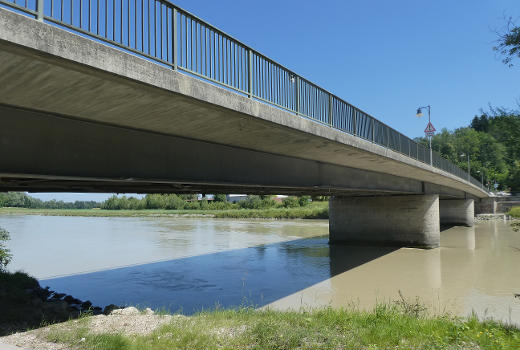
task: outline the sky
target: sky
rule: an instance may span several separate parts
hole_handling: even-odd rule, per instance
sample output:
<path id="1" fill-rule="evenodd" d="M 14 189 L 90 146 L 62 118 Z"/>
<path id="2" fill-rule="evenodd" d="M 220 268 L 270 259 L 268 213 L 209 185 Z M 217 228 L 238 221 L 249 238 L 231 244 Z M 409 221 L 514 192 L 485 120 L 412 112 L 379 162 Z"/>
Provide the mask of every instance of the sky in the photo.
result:
<path id="1" fill-rule="evenodd" d="M 474 116 L 489 107 L 520 108 L 520 59 L 512 69 L 501 62 L 501 58 L 491 48 L 496 45 L 497 33 L 505 30 L 506 19 L 511 16 L 520 24 L 520 0 L 488 0 L 428 1 L 416 0 L 300 1 L 290 0 L 234 1 L 228 0 L 210 1 L 176 0 L 175 4 L 194 14 L 269 57 L 391 126 L 410 137 L 422 136 L 428 120 L 415 117 L 417 107 L 431 104 L 432 122 L 438 131 L 444 128 L 452 130 L 469 124 Z M 84 200 L 102 200 L 110 196 L 105 194 L 31 194 L 41 199 Z"/>

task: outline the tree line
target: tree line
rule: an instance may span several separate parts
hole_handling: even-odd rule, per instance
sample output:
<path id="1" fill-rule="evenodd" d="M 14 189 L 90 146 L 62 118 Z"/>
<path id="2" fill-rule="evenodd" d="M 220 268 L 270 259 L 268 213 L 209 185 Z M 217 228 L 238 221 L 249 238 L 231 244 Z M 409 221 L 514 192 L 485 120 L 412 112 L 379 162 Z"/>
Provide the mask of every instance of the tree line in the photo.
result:
<path id="1" fill-rule="evenodd" d="M 484 184 L 492 189 L 494 184 L 498 183 L 498 190 L 505 190 L 520 191 L 520 111 L 511 111 L 499 108 L 490 108 L 490 112 L 484 112 L 479 116 L 475 116 L 470 125 L 451 131 L 444 129 L 432 137 L 432 148 L 464 170 L 468 171 L 468 154 L 470 161 L 470 172 L 473 177 L 479 180 L 484 179 Z M 427 146 L 428 138 L 422 137 L 415 140 Z"/>
<path id="2" fill-rule="evenodd" d="M 14 207 L 38 209 L 86 209 L 99 208 L 101 204 L 100 202 L 92 201 L 81 201 L 67 202 L 54 200 L 44 201 L 33 197 L 21 192 L 11 192 L 1 193 L 0 191 L 0 207 Z"/>
<path id="3" fill-rule="evenodd" d="M 290 208 L 295 207 L 306 206 L 311 200 L 311 196 L 290 197 L 284 198 L 281 202 L 274 200 L 274 196 L 267 196 L 249 195 L 242 201 L 235 203 L 228 202 L 225 194 L 220 194 L 214 195 L 212 201 L 206 198 L 198 199 L 198 195 L 194 194 L 148 194 L 142 198 L 138 198 L 130 196 L 118 196 L 114 195 L 102 202 L 90 201 L 82 201 L 68 202 L 52 200 L 48 201 L 43 201 L 21 192 L 9 192 L 5 193 L 0 193 L 0 207 L 13 207 L 37 209 L 89 209 L 98 208 L 108 210 L 132 210 L 153 209 L 176 210 L 214 210 L 237 209 L 263 209 L 281 207 Z M 315 200 L 324 198 L 313 198 Z"/>

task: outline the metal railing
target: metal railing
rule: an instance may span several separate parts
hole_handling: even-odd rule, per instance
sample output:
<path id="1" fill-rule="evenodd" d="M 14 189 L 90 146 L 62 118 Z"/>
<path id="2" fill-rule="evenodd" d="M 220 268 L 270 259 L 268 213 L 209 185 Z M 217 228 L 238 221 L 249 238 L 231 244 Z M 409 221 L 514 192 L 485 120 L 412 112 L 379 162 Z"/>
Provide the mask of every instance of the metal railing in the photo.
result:
<path id="1" fill-rule="evenodd" d="M 0 0 L 0 3 L 35 17 L 92 37 L 172 68 L 220 85 L 237 92 L 331 127 L 367 140 L 448 172 L 483 188 L 482 184 L 458 167 L 435 152 L 431 161 L 429 149 L 402 134 L 366 113 L 272 60 L 199 18 L 169 2 L 162 0 Z"/>

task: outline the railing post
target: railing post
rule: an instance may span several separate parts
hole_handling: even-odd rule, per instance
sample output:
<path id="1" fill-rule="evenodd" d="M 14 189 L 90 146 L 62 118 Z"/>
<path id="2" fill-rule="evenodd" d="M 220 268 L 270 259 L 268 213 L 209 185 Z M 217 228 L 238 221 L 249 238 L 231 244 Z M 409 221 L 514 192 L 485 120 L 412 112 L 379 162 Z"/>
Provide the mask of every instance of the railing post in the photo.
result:
<path id="1" fill-rule="evenodd" d="M 253 67 L 252 54 L 251 49 L 248 49 L 247 51 L 248 65 L 248 97 L 251 98 L 252 98 L 253 94 L 253 80 L 252 82 L 253 73 L 252 75 Z"/>
<path id="2" fill-rule="evenodd" d="M 300 81 L 299 76 L 296 75 L 295 81 L 296 83 L 296 114 L 299 115 L 300 113 Z"/>
<path id="3" fill-rule="evenodd" d="M 389 148 L 391 147 L 389 147 L 390 143 L 390 129 L 387 125 L 386 127 L 387 135 L 387 140 L 386 147 Z"/>
<path id="4" fill-rule="evenodd" d="M 42 21 L 44 20 L 44 0 L 37 0 L 37 20 Z"/>
<path id="5" fill-rule="evenodd" d="M 400 153 L 402 153 L 401 137 L 401 135 L 398 131 L 398 144 L 399 148 L 398 148 Z"/>
<path id="6" fill-rule="evenodd" d="M 356 114 L 356 109 L 352 106 L 351 105 L 352 110 L 352 114 L 353 130 L 353 135 L 357 135 L 357 131 Z"/>
<path id="7" fill-rule="evenodd" d="M 172 31 L 173 29 L 172 37 L 173 57 L 173 69 L 176 70 L 178 69 L 178 44 L 180 40 L 179 41 L 177 36 L 178 26 L 178 22 L 177 15 L 178 11 L 175 7 L 173 10 L 173 22 L 172 27 L 173 25 Z"/>
<path id="8" fill-rule="evenodd" d="M 375 143 L 375 122 L 374 118 L 371 118 L 372 134 L 372 142 Z"/>
<path id="9" fill-rule="evenodd" d="M 329 125 L 332 126 L 333 126 L 333 118 L 332 107 L 333 103 L 332 100 L 332 96 L 333 95 L 329 94 L 329 107 L 328 111 L 329 117 Z"/>
<path id="10" fill-rule="evenodd" d="M 418 161 L 419 157 L 419 143 L 416 143 L 417 152 L 416 154 L 416 158 Z"/>

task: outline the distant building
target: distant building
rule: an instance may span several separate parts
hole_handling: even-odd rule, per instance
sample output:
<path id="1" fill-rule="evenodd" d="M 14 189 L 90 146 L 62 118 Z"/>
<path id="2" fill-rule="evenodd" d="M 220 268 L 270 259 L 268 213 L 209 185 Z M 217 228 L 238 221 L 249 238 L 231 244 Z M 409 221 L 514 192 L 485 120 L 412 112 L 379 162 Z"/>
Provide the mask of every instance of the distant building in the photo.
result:
<path id="1" fill-rule="evenodd" d="M 272 199 L 277 202 L 280 203 L 282 203 L 284 199 L 288 197 L 287 195 L 274 195 Z"/>
<path id="2" fill-rule="evenodd" d="M 247 197 L 247 195 L 245 194 L 227 194 L 226 197 L 227 201 L 233 203 L 234 203 L 245 200 Z"/>

